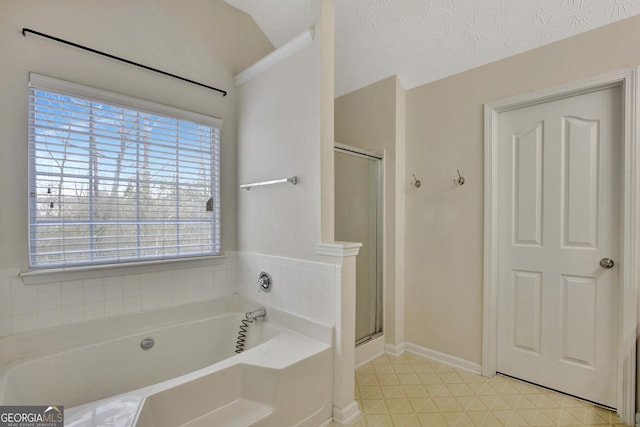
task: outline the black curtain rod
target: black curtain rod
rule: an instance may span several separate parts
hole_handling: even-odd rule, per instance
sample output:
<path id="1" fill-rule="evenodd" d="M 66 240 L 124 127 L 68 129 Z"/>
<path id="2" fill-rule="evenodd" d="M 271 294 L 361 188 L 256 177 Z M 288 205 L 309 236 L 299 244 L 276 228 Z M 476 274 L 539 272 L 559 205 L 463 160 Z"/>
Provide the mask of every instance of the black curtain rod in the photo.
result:
<path id="1" fill-rule="evenodd" d="M 170 77 L 206 88 L 220 93 L 224 96 L 227 96 L 227 91 L 201 83 L 173 74 L 160 70 L 141 64 L 122 58 L 100 51 L 81 45 L 27 28 L 22 28 L 22 33 L 26 38 L 26 33 L 31 33 L 35 35 L 50 39 L 55 41 L 97 54 L 119 61 Z"/>

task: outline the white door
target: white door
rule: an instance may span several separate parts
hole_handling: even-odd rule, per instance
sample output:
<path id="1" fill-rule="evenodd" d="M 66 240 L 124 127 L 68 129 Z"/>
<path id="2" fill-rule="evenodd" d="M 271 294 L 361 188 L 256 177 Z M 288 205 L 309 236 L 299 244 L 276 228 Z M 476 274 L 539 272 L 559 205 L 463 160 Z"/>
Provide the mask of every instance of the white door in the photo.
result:
<path id="1" fill-rule="evenodd" d="M 616 407 L 617 363 L 617 302 L 619 264 L 600 266 L 602 259 L 618 260 L 619 221 L 622 180 L 620 162 L 621 128 L 621 88 L 608 88 L 589 93 L 509 111 L 499 114 L 499 179 L 498 318 L 497 371 L 611 407 Z"/>

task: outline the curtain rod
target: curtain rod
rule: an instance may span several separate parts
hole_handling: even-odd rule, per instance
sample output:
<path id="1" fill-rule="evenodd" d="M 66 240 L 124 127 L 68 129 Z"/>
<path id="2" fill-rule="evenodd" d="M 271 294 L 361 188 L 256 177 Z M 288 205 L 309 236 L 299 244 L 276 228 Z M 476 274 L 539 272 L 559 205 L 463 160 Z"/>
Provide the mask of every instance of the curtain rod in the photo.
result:
<path id="1" fill-rule="evenodd" d="M 55 41 L 61 43 L 84 50 L 116 60 L 151 71 L 170 77 L 218 92 L 225 96 L 227 95 L 227 91 L 201 83 L 173 74 L 135 62 L 100 51 L 75 43 L 56 37 L 49 35 L 27 28 L 22 28 L 22 34 L 26 37 L 27 33 L 31 33 L 35 35 L 50 39 Z"/>

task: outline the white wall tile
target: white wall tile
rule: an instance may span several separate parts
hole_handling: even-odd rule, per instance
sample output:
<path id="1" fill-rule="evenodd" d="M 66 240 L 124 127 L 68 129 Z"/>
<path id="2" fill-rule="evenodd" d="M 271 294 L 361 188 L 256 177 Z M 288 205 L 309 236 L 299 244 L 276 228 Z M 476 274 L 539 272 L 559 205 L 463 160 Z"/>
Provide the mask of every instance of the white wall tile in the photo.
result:
<path id="1" fill-rule="evenodd" d="M 13 297 L 12 302 L 12 311 L 14 316 L 18 315 L 22 315 L 32 313 L 37 313 L 38 305 L 38 296 L 36 292 L 31 294 L 23 294 Z"/>
<path id="2" fill-rule="evenodd" d="M 9 297 L 5 298 L 0 298 L 0 316 L 11 316 L 12 314 L 12 299 Z"/>
<path id="3" fill-rule="evenodd" d="M 104 286 L 104 279 L 102 278 L 96 278 L 92 279 L 88 279 L 83 281 L 83 285 L 85 288 L 90 287 L 100 287 Z"/>
<path id="4" fill-rule="evenodd" d="M 118 299 L 111 299 L 105 301 L 105 316 L 115 316 L 123 314 L 123 310 L 124 302 L 122 298 Z"/>
<path id="5" fill-rule="evenodd" d="M 62 308 L 57 308 L 57 309 L 38 311 L 37 317 L 38 321 L 38 328 L 41 329 L 59 326 L 62 325 Z"/>
<path id="6" fill-rule="evenodd" d="M 13 276 L 9 274 L 8 279 L 11 285 L 11 291 L 12 297 L 15 297 L 25 295 L 31 295 L 36 294 L 36 289 L 32 287 L 25 286 L 17 275 Z"/>
<path id="7" fill-rule="evenodd" d="M 19 333 L 32 331 L 38 329 L 37 312 L 31 312 L 33 313 L 18 314 L 14 314 L 12 319 L 13 323 L 13 333 Z"/>
<path id="8" fill-rule="evenodd" d="M 124 288 L 121 277 L 113 277 L 105 279 L 105 286 L 104 293 L 105 301 L 114 300 L 122 300 L 124 295 Z"/>
<path id="9" fill-rule="evenodd" d="M 140 296 L 136 296 L 132 297 L 124 298 L 123 303 L 123 313 L 133 313 L 140 312 L 141 305 L 140 300 Z"/>
<path id="10" fill-rule="evenodd" d="M 101 318 L 105 316 L 105 306 L 104 301 L 101 302 L 84 304 L 84 320 L 90 320 L 97 319 Z"/>
<path id="11" fill-rule="evenodd" d="M 104 293 L 104 284 L 97 284 L 93 281 L 89 281 L 89 283 L 85 283 L 83 288 L 84 294 L 83 298 L 84 304 L 89 304 L 104 303 L 105 298 Z"/>
<path id="12" fill-rule="evenodd" d="M 63 324 L 68 324 L 80 322 L 84 320 L 84 309 L 83 305 L 75 305 L 71 306 L 66 306 L 62 308 L 62 320 Z"/>
<path id="13" fill-rule="evenodd" d="M 38 299 L 38 304 L 37 308 L 38 312 L 43 311 L 56 310 L 60 310 L 62 306 L 62 299 L 60 287 L 59 286 L 54 290 L 48 290 L 38 291 L 37 297 Z"/>
<path id="14" fill-rule="evenodd" d="M 108 316 L 114 316 L 221 297 L 237 292 L 265 305 L 274 307 L 315 320 L 333 324 L 336 265 L 253 253 L 230 252 L 223 264 L 205 267 L 170 270 L 151 273 L 25 286 L 19 277 L 19 269 L 0 269 L 0 337 L 33 330 L 92 320 Z M 270 292 L 260 291 L 256 281 L 260 271 L 268 271 L 274 279 L 274 289 Z"/>
<path id="15" fill-rule="evenodd" d="M 62 297 L 62 307 L 79 306 L 84 303 L 84 291 L 81 284 L 78 287 L 76 283 L 72 284 L 64 284 L 61 291 Z"/>
<path id="16" fill-rule="evenodd" d="M 227 277 L 232 277 L 235 281 L 231 284 L 232 290 L 255 300 L 260 303 L 328 324 L 334 324 L 336 275 L 336 265 L 320 263 L 309 261 L 239 252 L 235 254 L 238 272 L 235 276 L 227 273 Z M 273 277 L 273 289 L 269 292 L 262 292 L 258 290 L 257 281 L 258 273 L 265 270 Z"/>
<path id="17" fill-rule="evenodd" d="M 123 296 L 125 299 L 133 297 L 139 297 L 141 293 L 140 283 L 140 279 L 139 275 L 129 277 L 123 281 L 123 290 L 124 294 Z"/>
<path id="18" fill-rule="evenodd" d="M 0 337 L 6 337 L 12 335 L 13 331 L 13 320 L 11 315 L 5 315 L 3 314 L 0 318 Z"/>
<path id="19" fill-rule="evenodd" d="M 157 293 L 153 294 L 145 294 L 140 297 L 140 307 L 141 311 L 147 311 L 155 309 L 159 307 Z"/>
<path id="20" fill-rule="evenodd" d="M 12 294 L 12 289 L 10 280 L 6 277 L 6 273 L 4 276 L 0 276 L 0 298 L 11 298 Z"/>

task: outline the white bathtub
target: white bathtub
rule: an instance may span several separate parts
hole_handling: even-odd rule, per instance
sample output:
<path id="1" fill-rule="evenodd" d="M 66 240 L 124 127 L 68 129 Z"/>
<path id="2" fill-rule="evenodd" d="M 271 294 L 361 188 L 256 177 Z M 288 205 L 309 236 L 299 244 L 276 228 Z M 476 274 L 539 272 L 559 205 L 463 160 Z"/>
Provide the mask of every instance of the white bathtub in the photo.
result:
<path id="1" fill-rule="evenodd" d="M 241 355 L 234 352 L 238 329 L 245 312 L 259 308 L 258 304 L 237 296 L 121 317 L 104 319 L 0 339 L 0 404 L 65 405 L 65 426 L 137 426 L 142 427 L 187 426 L 318 426 L 331 417 L 332 380 L 331 328 L 267 307 L 267 318 L 249 325 L 245 350 Z M 140 344 L 148 336 L 155 340 L 154 348 L 142 350 Z"/>

